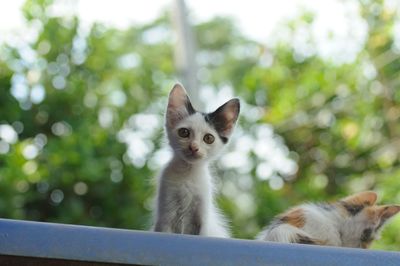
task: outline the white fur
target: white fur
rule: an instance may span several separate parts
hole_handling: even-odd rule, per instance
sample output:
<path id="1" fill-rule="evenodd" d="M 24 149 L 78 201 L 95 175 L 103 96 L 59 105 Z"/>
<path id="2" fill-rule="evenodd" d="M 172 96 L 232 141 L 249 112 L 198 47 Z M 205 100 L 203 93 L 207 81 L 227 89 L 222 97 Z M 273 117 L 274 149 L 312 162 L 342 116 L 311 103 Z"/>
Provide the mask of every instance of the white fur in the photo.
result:
<path id="1" fill-rule="evenodd" d="M 223 237 L 229 237 L 229 232 L 226 221 L 220 213 L 214 202 L 214 187 L 209 169 L 209 163 L 210 159 L 215 157 L 224 145 L 220 139 L 215 129 L 208 124 L 201 113 L 196 113 L 183 119 L 173 128 L 167 128 L 168 138 L 174 153 L 172 159 L 168 164 L 162 173 L 159 179 L 156 223 L 163 223 L 161 226 L 163 232 L 173 232 L 170 224 L 175 214 L 175 210 L 179 206 L 175 206 L 174 199 L 178 194 L 182 199 L 183 209 L 188 212 L 192 211 L 194 202 L 198 200 L 201 202 L 201 226 L 200 235 L 206 236 Z M 194 143 L 199 146 L 198 157 L 191 158 L 187 148 L 190 143 Z M 177 131 L 182 127 L 190 129 L 190 138 L 183 138 L 179 137 Z M 208 144 L 203 141 L 203 136 L 208 133 L 212 134 L 215 138 L 214 143 Z M 183 233 L 185 229 L 183 227 L 180 233 Z M 183 221 L 184 225 L 190 222 Z M 185 213 L 181 216 L 185 216 L 186 212 Z"/>
<path id="2" fill-rule="evenodd" d="M 172 147 L 175 153 L 174 155 L 180 156 L 184 160 L 191 160 L 191 158 L 187 158 L 187 147 L 190 143 L 194 143 L 199 146 L 199 155 L 201 156 L 200 160 L 194 160 L 194 164 L 203 164 L 212 159 L 216 157 L 224 146 L 222 142 L 214 128 L 209 125 L 205 120 L 202 114 L 198 113 L 189 116 L 178 123 L 176 127 L 171 130 L 168 130 L 169 140 Z M 191 129 L 191 136 L 188 138 L 180 138 L 177 134 L 177 129 L 182 128 L 182 127 Z M 211 133 L 215 137 L 215 141 L 211 144 L 206 144 L 203 140 L 204 134 Z"/>
<path id="3" fill-rule="evenodd" d="M 272 229 L 268 229 L 268 228 L 262 232 L 257 236 L 257 239 L 267 241 L 279 242 L 284 243 L 293 243 L 297 241 L 297 236 L 298 234 L 302 234 L 309 237 L 312 237 L 302 230 L 298 228 L 288 224 L 282 224 Z"/>
<path id="4" fill-rule="evenodd" d="M 280 242 L 287 243 L 295 243 L 299 234 L 320 241 L 325 245 L 351 247 L 361 247 L 360 238 L 364 229 L 376 226 L 376 221 L 370 221 L 363 212 L 361 212 L 355 216 L 351 216 L 344 212 L 344 210 L 338 207 L 334 208 L 331 210 L 326 210 L 313 204 L 303 204 L 298 207 L 303 211 L 305 222 L 303 228 L 298 228 L 289 224 L 284 223 L 268 227 L 257 236 L 259 240 Z"/>

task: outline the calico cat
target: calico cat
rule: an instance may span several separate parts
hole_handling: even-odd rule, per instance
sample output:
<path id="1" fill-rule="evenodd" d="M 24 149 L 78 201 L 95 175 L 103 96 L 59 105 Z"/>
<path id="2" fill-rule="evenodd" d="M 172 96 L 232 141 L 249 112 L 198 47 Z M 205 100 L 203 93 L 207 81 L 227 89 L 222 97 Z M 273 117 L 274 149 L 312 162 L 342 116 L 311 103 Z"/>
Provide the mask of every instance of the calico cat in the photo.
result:
<path id="1" fill-rule="evenodd" d="M 174 155 L 162 172 L 158 184 L 157 205 L 156 209 L 154 230 L 158 232 L 164 232 L 221 237 L 229 237 L 227 224 L 214 203 L 214 188 L 209 170 L 209 163 L 221 150 L 228 141 L 232 133 L 240 111 L 240 104 L 238 99 L 231 99 L 212 113 L 205 113 L 197 112 L 192 105 L 186 92 L 182 85 L 176 84 L 170 92 L 166 114 L 166 122 L 165 126 L 168 139 Z"/>
<path id="2" fill-rule="evenodd" d="M 377 193 L 370 191 L 365 191 L 347 197 L 332 203 L 313 203 L 303 204 L 288 210 L 284 213 L 277 216 L 265 230 L 258 235 L 259 240 L 289 243 L 297 243 L 362 248 L 368 248 L 373 240 L 377 238 L 382 227 L 388 220 L 400 211 L 400 205 L 375 205 L 377 198 Z"/>

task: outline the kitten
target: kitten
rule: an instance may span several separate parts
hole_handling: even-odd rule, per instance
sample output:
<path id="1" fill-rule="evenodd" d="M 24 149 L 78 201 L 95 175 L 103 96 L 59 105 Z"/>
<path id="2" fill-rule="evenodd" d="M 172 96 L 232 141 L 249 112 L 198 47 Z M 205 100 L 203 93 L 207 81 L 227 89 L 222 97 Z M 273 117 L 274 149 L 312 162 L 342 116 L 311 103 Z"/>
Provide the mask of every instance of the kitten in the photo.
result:
<path id="1" fill-rule="evenodd" d="M 176 84 L 170 93 L 166 115 L 166 131 L 169 143 L 173 151 L 173 157 L 163 170 L 159 179 L 158 185 L 157 204 L 155 218 L 155 231 L 220 237 L 229 237 L 229 233 L 224 219 L 215 205 L 212 178 L 208 168 L 210 160 L 215 157 L 228 141 L 232 133 L 240 111 L 240 104 L 238 99 L 232 99 L 221 106 L 215 111 L 207 114 L 198 112 L 194 109 L 184 88 L 180 84 Z"/>
<path id="2" fill-rule="evenodd" d="M 265 230 L 258 235 L 258 240 L 272 241 L 288 243 L 297 243 L 362 248 L 368 248 L 372 241 L 378 237 L 380 230 L 387 220 L 392 217 L 400 211 L 400 206 L 396 205 L 375 205 L 377 198 L 377 193 L 370 191 L 366 191 L 352 195 L 333 203 L 307 203 L 293 208 L 284 213 L 277 216 Z"/>

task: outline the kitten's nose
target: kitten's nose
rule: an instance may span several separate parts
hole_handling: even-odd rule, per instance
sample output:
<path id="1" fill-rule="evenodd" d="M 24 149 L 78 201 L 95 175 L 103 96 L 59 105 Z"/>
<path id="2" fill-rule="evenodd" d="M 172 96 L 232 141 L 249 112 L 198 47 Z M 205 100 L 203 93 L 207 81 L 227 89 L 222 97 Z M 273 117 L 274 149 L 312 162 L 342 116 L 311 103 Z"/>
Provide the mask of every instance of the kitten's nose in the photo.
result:
<path id="1" fill-rule="evenodd" d="M 193 154 L 197 152 L 198 152 L 199 148 L 197 145 L 192 143 L 192 144 L 189 145 L 189 149 Z"/>

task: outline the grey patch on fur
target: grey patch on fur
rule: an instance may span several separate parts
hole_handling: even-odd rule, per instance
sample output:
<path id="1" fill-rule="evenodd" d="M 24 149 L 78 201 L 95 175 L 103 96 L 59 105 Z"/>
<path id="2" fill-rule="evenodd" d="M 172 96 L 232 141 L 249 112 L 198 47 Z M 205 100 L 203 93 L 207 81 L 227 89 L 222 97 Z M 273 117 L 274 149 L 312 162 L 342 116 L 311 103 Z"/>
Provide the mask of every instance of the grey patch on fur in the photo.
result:
<path id="1" fill-rule="evenodd" d="M 354 216 L 358 214 L 358 213 L 364 209 L 364 205 L 356 205 L 347 203 L 343 201 L 339 201 L 339 202 L 347 211 L 350 215 Z"/>
<path id="2" fill-rule="evenodd" d="M 272 230 L 285 223 L 282 219 L 281 217 L 275 217 L 271 222 L 268 227 L 265 227 L 267 228 L 265 229 Z"/>
<path id="3" fill-rule="evenodd" d="M 221 138 L 222 142 L 226 144 L 228 142 L 228 138 L 226 136 L 222 135 L 223 131 L 226 130 L 226 126 L 227 122 L 223 114 L 222 114 L 225 108 L 230 102 L 234 101 L 237 105 L 237 110 L 236 114 L 235 121 L 236 122 L 240 112 L 240 103 L 239 99 L 233 99 L 220 106 L 218 109 L 211 113 L 205 114 L 203 114 L 205 121 L 214 127 L 218 133 L 219 137 Z"/>
<path id="4" fill-rule="evenodd" d="M 310 237 L 298 234 L 297 237 L 296 243 L 302 244 L 306 244 L 317 245 L 316 241 L 311 238 Z"/>
<path id="5" fill-rule="evenodd" d="M 194 198 L 187 204 L 187 199 L 183 196 L 177 193 L 173 197 L 167 209 L 173 214 L 169 221 L 161 220 L 155 226 L 154 230 L 158 232 L 165 232 L 167 228 L 165 227 L 167 224 L 172 233 L 176 233 L 180 234 L 182 233 L 186 234 L 199 235 L 202 225 L 201 204 L 201 198 Z"/>
<path id="6" fill-rule="evenodd" d="M 174 196 L 174 200 L 177 207 L 175 211 L 175 213 L 171 222 L 171 229 L 173 233 L 182 233 L 184 211 L 182 207 L 183 204 L 182 199 L 180 195 L 177 194 Z"/>
<path id="7" fill-rule="evenodd" d="M 320 202 L 322 203 L 315 203 L 314 205 L 318 207 L 319 208 L 323 209 L 327 211 L 331 211 L 336 207 L 332 204 L 328 203 L 324 203 Z"/>
<path id="8" fill-rule="evenodd" d="M 364 230 L 361 236 L 361 242 L 369 242 L 373 240 L 372 234 L 373 230 L 370 228 L 368 228 Z"/>
<path id="9" fill-rule="evenodd" d="M 281 223 L 288 223 L 289 217 L 286 215 L 282 216 L 279 216 L 279 221 L 280 219 Z"/>
<path id="10" fill-rule="evenodd" d="M 226 144 L 227 143 L 229 139 L 225 137 L 220 134 L 221 128 L 220 122 L 216 121 L 213 115 L 212 115 L 213 113 L 209 114 L 211 113 L 207 114 L 203 113 L 204 118 L 206 122 L 216 129 L 217 132 L 219 137 L 224 144 Z"/>
<path id="11" fill-rule="evenodd" d="M 201 200 L 198 198 L 194 198 L 191 205 L 191 209 L 189 212 L 189 219 L 188 223 L 185 224 L 184 233 L 186 234 L 199 235 L 201 230 L 202 224 L 200 208 L 201 210 Z"/>

